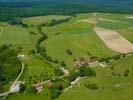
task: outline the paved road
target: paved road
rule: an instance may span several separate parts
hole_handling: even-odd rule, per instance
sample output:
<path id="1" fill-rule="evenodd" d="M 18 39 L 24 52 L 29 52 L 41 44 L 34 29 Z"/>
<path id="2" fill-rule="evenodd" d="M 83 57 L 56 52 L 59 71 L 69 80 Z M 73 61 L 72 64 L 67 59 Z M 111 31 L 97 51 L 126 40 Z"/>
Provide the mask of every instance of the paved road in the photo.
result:
<path id="1" fill-rule="evenodd" d="M 0 94 L 0 96 L 5 96 L 15 91 L 16 87 L 16 84 L 19 79 L 23 73 L 24 69 L 24 62 L 22 62 L 21 69 L 21 71 L 15 80 L 12 84 L 9 91 L 5 92 Z M 19 85 L 18 84 L 18 86 L 19 86 Z M 18 88 L 18 87 L 17 86 L 17 88 Z"/>

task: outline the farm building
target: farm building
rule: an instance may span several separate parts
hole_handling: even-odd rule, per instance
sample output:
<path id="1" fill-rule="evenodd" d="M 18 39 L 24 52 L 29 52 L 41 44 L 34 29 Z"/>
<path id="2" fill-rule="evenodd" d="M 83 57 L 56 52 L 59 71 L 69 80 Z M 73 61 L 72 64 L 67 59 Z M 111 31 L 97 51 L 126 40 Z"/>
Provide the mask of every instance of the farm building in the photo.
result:
<path id="1" fill-rule="evenodd" d="M 75 61 L 74 64 L 76 66 L 80 67 L 85 64 L 92 66 L 98 65 L 98 60 L 97 59 L 93 59 L 83 60 L 79 59 Z"/>
<path id="2" fill-rule="evenodd" d="M 43 88 L 43 84 L 39 83 L 38 84 L 34 84 L 33 87 L 33 89 L 34 87 L 37 92 L 41 92 Z"/>
<path id="3" fill-rule="evenodd" d="M 43 82 L 32 85 L 33 87 L 33 89 L 34 87 L 37 92 L 41 92 L 44 87 L 49 88 L 51 88 L 53 86 L 53 82 L 50 81 L 52 80 L 48 80 L 48 81 Z"/>
<path id="4" fill-rule="evenodd" d="M 44 85 L 44 87 L 49 88 L 51 88 L 53 85 L 53 81 L 52 83 L 49 79 Z"/>

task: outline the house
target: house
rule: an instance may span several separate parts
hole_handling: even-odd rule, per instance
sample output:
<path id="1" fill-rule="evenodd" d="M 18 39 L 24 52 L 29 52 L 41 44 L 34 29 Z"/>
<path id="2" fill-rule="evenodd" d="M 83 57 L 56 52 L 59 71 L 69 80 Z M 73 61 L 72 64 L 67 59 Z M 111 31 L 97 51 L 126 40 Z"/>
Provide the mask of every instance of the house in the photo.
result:
<path id="1" fill-rule="evenodd" d="M 78 59 L 80 60 L 75 60 L 74 65 L 80 67 L 85 64 L 92 66 L 96 66 L 98 64 L 98 60 L 96 59 L 92 59 L 84 60 Z"/>
<path id="2" fill-rule="evenodd" d="M 43 88 L 43 84 L 39 83 L 38 84 L 34 84 L 33 87 L 33 89 L 34 87 L 37 92 L 41 92 Z"/>
<path id="3" fill-rule="evenodd" d="M 76 60 L 74 65 L 80 67 L 85 64 L 85 61 L 83 60 Z"/>
<path id="4" fill-rule="evenodd" d="M 62 70 L 65 76 L 69 75 L 69 72 L 66 68 L 62 67 L 59 69 Z"/>
<path id="5" fill-rule="evenodd" d="M 25 58 L 25 55 L 18 55 L 17 58 L 22 61 L 25 60 L 26 56 Z"/>
<path id="6" fill-rule="evenodd" d="M 48 80 L 44 85 L 44 87 L 49 88 L 51 88 L 53 86 L 53 82 L 50 80 Z"/>
<path id="7" fill-rule="evenodd" d="M 91 66 L 93 65 L 97 65 L 98 64 L 98 60 L 96 59 L 91 59 L 85 62 L 87 63 L 87 64 Z"/>
<path id="8" fill-rule="evenodd" d="M 49 88 L 51 88 L 53 86 L 53 82 L 51 80 L 47 80 L 47 81 L 42 82 L 32 85 L 33 87 L 33 89 L 34 87 L 37 92 L 41 92 L 44 87 Z"/>

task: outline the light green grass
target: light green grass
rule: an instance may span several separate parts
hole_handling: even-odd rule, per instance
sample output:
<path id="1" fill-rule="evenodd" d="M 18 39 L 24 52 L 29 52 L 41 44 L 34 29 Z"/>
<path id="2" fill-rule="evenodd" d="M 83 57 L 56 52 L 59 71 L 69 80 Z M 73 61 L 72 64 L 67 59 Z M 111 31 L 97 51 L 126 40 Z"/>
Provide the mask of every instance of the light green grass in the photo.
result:
<path id="1" fill-rule="evenodd" d="M 43 60 L 39 57 L 41 56 L 36 56 L 38 55 L 34 56 L 33 56 L 28 59 L 25 63 L 27 66 L 25 68 L 24 75 L 23 73 L 22 80 L 25 81 L 27 83 L 29 83 L 30 82 L 30 84 L 34 84 L 36 82 L 40 82 L 44 81 L 48 79 L 50 79 L 55 76 L 54 71 L 54 67 L 47 63 Z M 30 81 L 29 81 L 30 77 L 32 77 L 31 82 Z"/>
<path id="2" fill-rule="evenodd" d="M 8 27 L 3 27 L 3 34 L 4 35 L 0 36 L 0 43 L 2 43 L 5 44 L 3 43 L 10 44 L 23 45 L 27 45 L 31 44 L 30 36 L 27 30 L 26 29 L 19 26 L 10 26 Z"/>
<path id="3" fill-rule="evenodd" d="M 92 25 L 91 25 L 88 23 L 80 23 L 82 22 L 74 24 L 68 24 L 70 23 L 63 24 L 50 28 L 44 28 L 44 32 L 48 34 L 48 40 L 44 41 L 45 42 L 41 45 L 44 46 L 45 46 L 47 50 L 47 54 L 51 56 L 51 57 L 55 59 L 59 59 L 61 61 L 65 61 L 67 64 L 68 68 L 72 69 L 74 64 L 73 60 L 74 58 L 83 57 L 87 58 L 89 57 L 87 53 L 90 52 L 93 56 L 104 57 L 109 57 L 117 54 L 117 53 L 109 49 L 102 41 L 92 29 Z M 71 56 L 67 54 L 64 52 L 68 49 L 71 49 L 73 54 Z M 60 34 L 59 35 L 55 35 L 56 32 L 60 32 Z"/>
<path id="4" fill-rule="evenodd" d="M 97 26 L 105 28 L 114 30 L 119 29 L 123 29 L 128 28 L 133 26 L 133 24 L 132 23 L 122 22 L 117 22 L 105 21 L 101 21 L 97 23 Z"/>
<path id="5" fill-rule="evenodd" d="M 95 78 L 87 78 L 87 77 L 81 80 L 78 84 L 80 84 L 80 86 L 78 85 L 76 85 L 71 89 L 65 93 L 62 94 L 57 100 L 91 100 L 119 100 L 132 100 L 133 96 L 132 94 L 133 92 L 133 79 L 132 81 L 133 75 L 133 61 L 132 63 L 133 57 L 129 57 L 118 61 L 115 61 L 109 64 L 106 68 L 102 68 L 98 67 L 99 68 L 93 68 L 96 70 L 96 74 L 97 74 Z M 95 83 L 98 85 L 98 89 L 96 90 L 91 90 L 85 87 L 84 88 L 84 84 L 88 82 L 89 81 Z M 129 76 L 127 77 L 123 76 L 124 71 L 128 69 L 129 71 L 130 69 Z M 114 66 L 114 70 L 113 70 L 117 75 L 117 76 L 113 76 L 112 73 L 111 66 Z M 116 84 L 121 84 L 120 87 L 116 87 Z M 120 76 L 118 76 L 118 74 L 122 75 Z"/>
<path id="6" fill-rule="evenodd" d="M 128 40 L 133 43 L 133 26 L 132 28 L 122 29 L 123 30 L 118 30 L 119 33 Z"/>
<path id="7" fill-rule="evenodd" d="M 42 91 L 42 92 L 38 94 L 26 93 L 27 94 L 23 93 L 18 93 L 10 95 L 11 96 L 7 99 L 10 100 L 50 100 L 50 98 L 48 90 L 46 90 Z"/>
<path id="8" fill-rule="evenodd" d="M 46 23 L 54 19 L 57 20 L 59 20 L 69 18 L 69 16 L 57 15 L 48 15 L 46 16 L 40 16 L 34 17 L 24 18 L 22 19 L 23 23 L 27 23 L 26 24 L 35 26 L 41 24 Z"/>
<path id="9" fill-rule="evenodd" d="M 3 35 L 0 36 L 0 45 L 5 44 L 10 44 L 15 47 L 22 47 L 23 49 L 23 53 L 28 53 L 29 51 L 30 50 L 35 48 L 35 45 L 37 41 L 40 36 L 40 35 L 37 30 L 37 29 L 33 27 L 31 28 L 22 28 L 21 26 L 15 25 L 10 25 L 6 23 L 0 23 L 0 27 L 1 25 L 3 29 Z M 28 32 L 32 31 L 36 32 L 36 35 L 33 35 Z"/>
<path id="10" fill-rule="evenodd" d="M 101 13 L 100 16 L 102 18 L 113 20 L 127 22 L 132 23 L 133 21 L 133 19 L 127 18 L 128 17 L 133 16 L 133 14 L 117 14 L 105 13 Z"/>

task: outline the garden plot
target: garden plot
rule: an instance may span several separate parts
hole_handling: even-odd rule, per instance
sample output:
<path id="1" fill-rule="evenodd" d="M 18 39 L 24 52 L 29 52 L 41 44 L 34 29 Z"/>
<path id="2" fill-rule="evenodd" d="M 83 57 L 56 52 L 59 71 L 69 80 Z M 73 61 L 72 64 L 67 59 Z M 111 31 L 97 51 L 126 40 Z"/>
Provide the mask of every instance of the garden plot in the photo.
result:
<path id="1" fill-rule="evenodd" d="M 123 37 L 120 35 L 115 31 L 102 28 L 97 27 L 95 28 L 94 29 L 94 30 L 98 35 L 105 43 L 108 47 L 115 51 L 122 53 L 126 53 L 133 52 L 133 44 L 131 43 Z"/>

